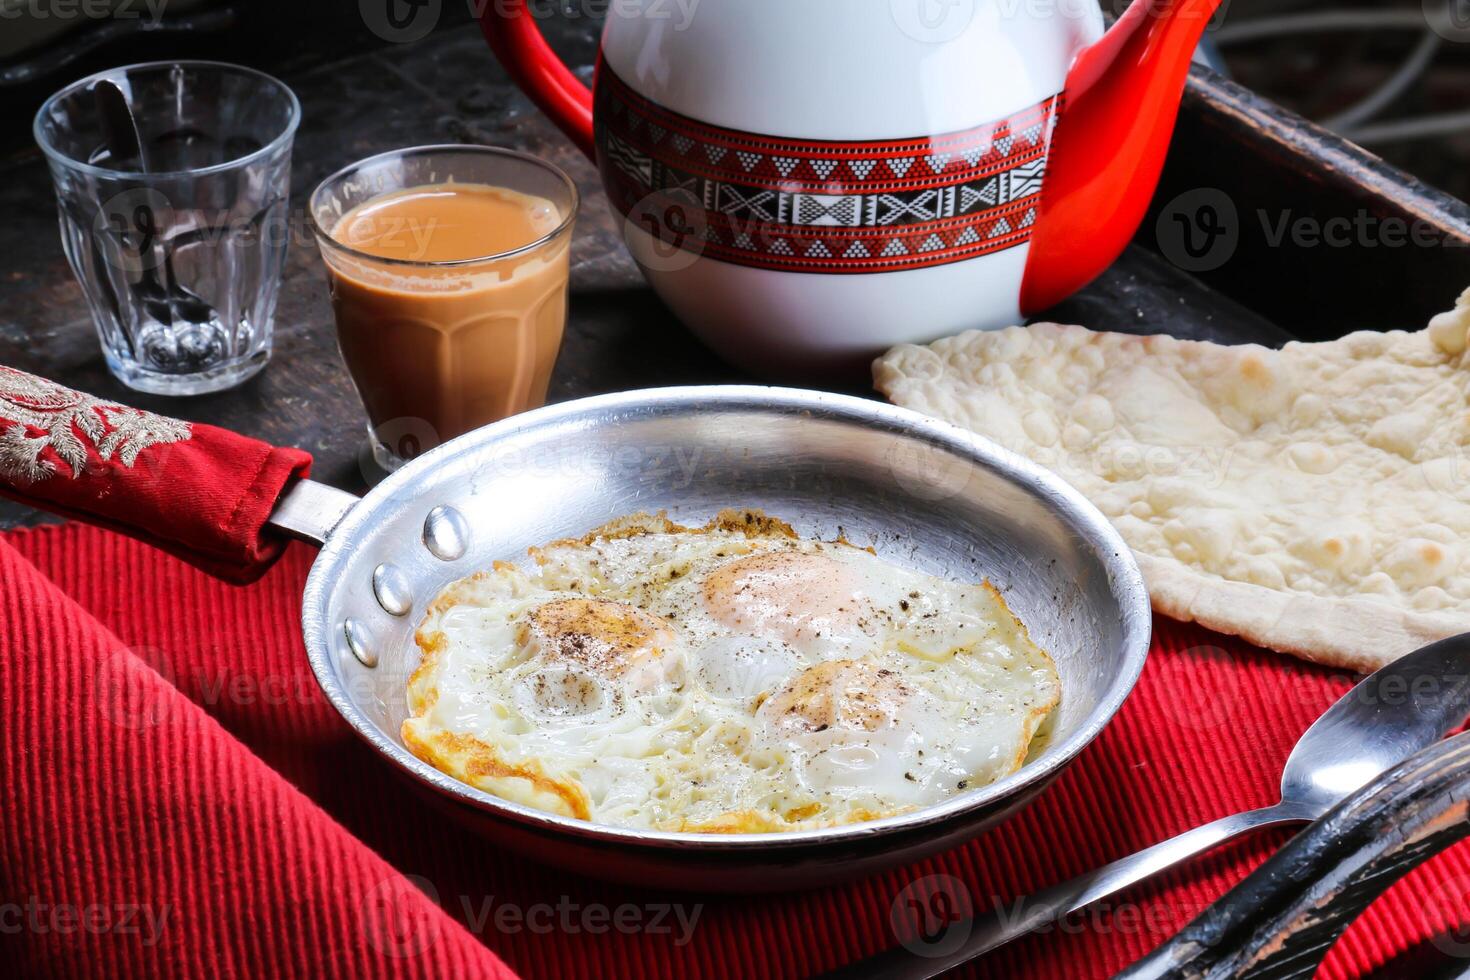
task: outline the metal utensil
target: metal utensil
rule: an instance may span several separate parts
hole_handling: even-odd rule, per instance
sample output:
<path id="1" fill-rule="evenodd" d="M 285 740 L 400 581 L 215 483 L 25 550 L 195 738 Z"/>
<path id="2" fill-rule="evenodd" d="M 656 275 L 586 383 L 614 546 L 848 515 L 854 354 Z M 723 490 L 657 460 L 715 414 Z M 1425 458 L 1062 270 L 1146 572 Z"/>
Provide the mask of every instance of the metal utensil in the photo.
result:
<path id="1" fill-rule="evenodd" d="M 108 155 L 114 165 L 126 164 L 136 159 L 139 172 L 146 173 L 148 169 L 146 153 L 136 121 L 126 96 L 116 83 L 106 78 L 99 81 L 91 88 Z"/>
<path id="2" fill-rule="evenodd" d="M 179 282 L 173 268 L 173 255 L 168 243 L 159 237 L 155 215 L 147 204 L 140 202 L 133 207 L 132 223 L 140 235 L 138 250 L 143 259 L 138 281 L 131 286 L 151 318 L 165 324 L 209 324 L 218 316 L 211 305 Z M 108 79 L 101 79 L 94 84 L 92 91 L 110 163 L 118 167 L 135 161 L 140 175 L 150 172 L 146 147 L 126 95 L 116 83 Z M 180 338 L 179 347 L 189 348 L 190 337 Z M 165 275 L 160 279 L 159 272 L 160 265 Z"/>
<path id="3" fill-rule="evenodd" d="M 1257 828 L 1315 821 L 1355 791 L 1460 726 L 1470 714 L 1470 633 L 1429 644 L 1369 675 L 1334 704 L 1301 736 L 1285 763 L 1281 784 L 1281 803 L 1222 818 L 1012 904 L 1007 911 L 976 917 L 964 943 L 949 955 L 927 958 L 899 947 L 829 975 L 895 980 L 926 980 L 1246 832 Z"/>
<path id="4" fill-rule="evenodd" d="M 554 405 L 495 423 L 444 444 L 398 469 L 363 499 L 307 480 L 293 483 L 279 496 L 270 524 L 323 544 L 305 585 L 302 621 L 307 656 L 325 697 L 371 747 L 451 812 L 510 852 L 642 886 L 731 891 L 789 890 L 872 873 L 962 843 L 1024 807 L 1099 734 L 1131 691 L 1147 655 L 1152 621 L 1148 597 L 1132 555 L 1106 517 L 1057 476 L 960 428 L 871 399 L 781 388 L 704 386 L 627 392 Z M 522 560 L 529 545 L 577 535 L 620 515 L 662 510 L 683 523 L 701 523 L 729 507 L 759 508 L 788 520 L 804 535 L 853 541 L 896 563 L 962 581 L 990 580 L 1057 664 L 1063 693 L 1046 738 L 1018 772 L 926 807 L 869 822 L 784 833 L 706 834 L 599 825 L 515 804 L 455 779 L 416 758 L 401 742 L 408 678 L 421 659 L 411 637 L 427 606 L 445 586 L 500 559 Z M 210 467 L 191 462 L 166 471 L 182 497 L 220 490 L 189 485 Z M 47 504 L 44 482 L 25 498 Z"/>
<path id="5" fill-rule="evenodd" d="M 149 256 L 141 271 L 141 279 L 134 287 L 150 316 L 164 324 L 209 324 L 218 317 L 212 306 L 179 282 L 173 263 L 173 248 L 159 234 L 154 213 L 145 205 L 139 204 L 134 215 L 134 224 L 142 236 L 139 245 L 140 252 Z M 171 346 L 166 360 L 171 363 L 179 360 L 177 348 L 185 351 L 202 345 L 185 333 Z M 160 259 L 154 258 L 155 249 L 161 253 L 162 280 L 158 272 Z M 195 356 L 207 360 L 207 353 L 201 352 Z M 210 343 L 206 333 L 205 348 Z"/>
<path id="6" fill-rule="evenodd" d="M 1312 980 L 1347 928 L 1396 882 L 1470 834 L 1464 790 L 1470 779 L 1470 733 L 1463 733 L 1422 750 L 1356 792 L 1285 845 L 1279 852 L 1151 955 L 1118 973 L 1114 980 L 1220 980 Z M 1462 980 L 1467 976 L 1462 928 L 1439 933 L 1415 949 L 1398 969 L 1388 966 L 1381 974 Z M 1426 878 L 1418 884 L 1428 910 L 1437 905 L 1458 910 L 1464 903 L 1463 879 L 1450 878 L 1424 893 Z"/>
<path id="7" fill-rule="evenodd" d="M 1152 614 L 1133 557 L 1104 516 L 1058 477 L 958 427 L 868 399 L 781 388 L 712 386 L 633 391 L 550 406 L 478 430 L 416 458 L 361 500 L 319 486 L 348 513 L 296 524 L 290 494 L 272 520 L 325 542 L 306 584 L 302 618 L 310 662 L 328 699 L 355 729 L 396 766 L 455 803 L 455 810 L 514 851 L 596 875 L 653 886 L 732 891 L 781 891 L 859 876 L 964 842 L 1027 804 L 1110 720 L 1135 682 L 1147 654 Z M 398 733 L 406 712 L 405 681 L 419 659 L 411 638 L 425 605 L 448 583 L 497 560 L 519 558 L 533 544 L 577 534 L 625 513 L 666 509 L 673 519 L 700 523 L 731 505 L 758 508 L 791 521 L 802 534 L 871 544 L 884 559 L 958 580 L 990 580 L 1057 663 L 1064 695 L 1047 742 L 1021 769 L 1003 779 L 919 810 L 865 823 L 786 833 L 714 835 L 601 826 L 512 804 L 445 775 L 406 751 Z"/>

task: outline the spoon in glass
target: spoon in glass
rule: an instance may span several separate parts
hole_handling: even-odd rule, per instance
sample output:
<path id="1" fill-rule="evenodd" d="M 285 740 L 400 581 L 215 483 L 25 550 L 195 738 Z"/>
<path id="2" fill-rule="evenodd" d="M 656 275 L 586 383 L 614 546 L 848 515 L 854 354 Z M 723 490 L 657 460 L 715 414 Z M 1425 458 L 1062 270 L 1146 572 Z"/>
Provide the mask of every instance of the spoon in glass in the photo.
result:
<path id="1" fill-rule="evenodd" d="M 941 956 L 926 956 L 901 946 L 825 975 L 880 980 L 926 980 L 1240 835 L 1255 828 L 1313 822 L 1377 776 L 1458 728 L 1470 714 L 1470 634 L 1463 634 L 1424 646 L 1369 675 L 1329 708 L 1299 739 L 1284 766 L 1279 804 L 1218 819 L 1074 879 L 1049 888 L 969 921 L 952 922 L 948 928 L 967 932 L 967 938 L 953 951 Z"/>
<path id="2" fill-rule="evenodd" d="M 163 324 L 211 324 L 218 316 L 210 304 L 178 281 L 174 272 L 171 246 L 160 235 L 152 209 L 140 203 L 130 220 L 140 234 L 139 252 L 147 257 L 139 272 L 139 281 L 132 286 L 151 318 Z M 145 175 L 149 173 L 149 159 L 127 96 L 114 81 L 103 79 L 95 83 L 92 90 L 96 109 L 109 159 L 113 165 Z M 161 248 L 164 277 L 160 281 L 155 254 Z"/>

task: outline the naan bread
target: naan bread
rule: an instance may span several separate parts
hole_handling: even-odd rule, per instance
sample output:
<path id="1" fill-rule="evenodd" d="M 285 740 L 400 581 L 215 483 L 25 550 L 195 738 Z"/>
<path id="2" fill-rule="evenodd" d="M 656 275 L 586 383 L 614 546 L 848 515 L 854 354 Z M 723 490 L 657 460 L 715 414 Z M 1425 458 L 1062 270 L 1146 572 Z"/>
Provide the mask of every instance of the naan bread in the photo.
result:
<path id="1" fill-rule="evenodd" d="M 1279 350 L 1107 333 L 1048 323 L 989 332 L 972 331 L 925 346 L 900 345 L 874 363 L 876 387 L 894 402 L 969 428 L 1061 474 L 1106 513 L 1135 551 L 1157 611 L 1312 660 L 1354 670 L 1372 670 L 1427 642 L 1470 629 L 1470 366 L 1466 361 L 1470 297 L 1468 289 L 1456 307 L 1419 332 L 1358 332 L 1327 343 L 1290 343 Z"/>

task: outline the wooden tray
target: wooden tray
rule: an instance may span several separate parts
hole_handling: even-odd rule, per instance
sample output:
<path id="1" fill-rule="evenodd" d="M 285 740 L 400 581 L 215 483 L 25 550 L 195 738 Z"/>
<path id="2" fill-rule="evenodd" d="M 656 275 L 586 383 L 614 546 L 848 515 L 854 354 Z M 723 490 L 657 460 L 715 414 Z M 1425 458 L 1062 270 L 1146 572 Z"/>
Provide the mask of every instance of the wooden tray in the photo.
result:
<path id="1" fill-rule="evenodd" d="M 1385 163 L 1379 158 L 1204 68 L 1196 68 L 1188 82 L 1179 124 L 1163 179 L 1137 241 L 1158 254 L 1163 225 L 1200 202 L 1202 189 L 1221 189 L 1235 205 L 1239 240 L 1228 259 L 1195 275 L 1203 285 L 1244 305 L 1295 337 L 1324 340 L 1358 329 L 1419 329 L 1433 314 L 1452 307 L 1457 296 L 1470 285 L 1470 206 Z"/>

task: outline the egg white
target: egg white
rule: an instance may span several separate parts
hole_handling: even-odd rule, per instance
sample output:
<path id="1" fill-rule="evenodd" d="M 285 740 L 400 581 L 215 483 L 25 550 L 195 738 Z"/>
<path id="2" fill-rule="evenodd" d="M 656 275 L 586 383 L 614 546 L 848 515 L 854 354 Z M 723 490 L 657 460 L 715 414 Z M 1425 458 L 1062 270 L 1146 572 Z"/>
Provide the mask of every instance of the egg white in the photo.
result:
<path id="1" fill-rule="evenodd" d="M 850 543 L 801 540 L 786 524 L 753 511 L 725 512 L 703 528 L 683 528 L 659 516 L 634 515 L 577 538 L 533 549 L 525 568 L 505 563 L 451 585 L 433 602 L 416 636 L 423 660 L 410 683 L 404 742 L 420 757 L 461 780 L 521 803 L 608 825 L 749 833 L 851 823 L 922 807 L 1002 777 L 1022 765 L 1037 729 L 1061 697 L 1057 670 L 990 585 L 955 583 L 891 565 Z"/>

